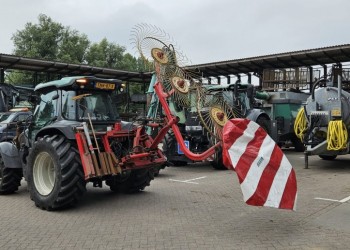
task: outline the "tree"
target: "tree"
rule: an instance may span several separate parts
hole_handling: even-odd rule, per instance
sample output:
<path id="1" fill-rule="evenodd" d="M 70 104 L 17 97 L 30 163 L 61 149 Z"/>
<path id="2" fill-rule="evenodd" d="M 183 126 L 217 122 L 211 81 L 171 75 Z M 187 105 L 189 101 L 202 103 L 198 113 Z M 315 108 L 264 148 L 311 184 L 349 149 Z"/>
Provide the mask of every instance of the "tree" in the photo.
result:
<path id="1" fill-rule="evenodd" d="M 89 49 L 89 50 L 86 55 L 86 60 L 89 65 L 92 65 L 102 67 L 121 69 L 119 65 L 122 65 L 122 61 L 124 56 L 125 49 L 126 48 L 116 44 L 108 42 L 106 38 L 104 38 L 101 42 L 97 43 L 93 43 Z"/>
<path id="2" fill-rule="evenodd" d="M 59 47 L 59 51 L 57 56 L 57 60 L 64 62 L 76 63 L 77 64 L 85 62 L 85 58 L 90 42 L 85 34 L 79 34 L 79 32 L 75 30 L 72 30 L 66 29 L 62 36 L 62 40 Z"/>
<path id="3" fill-rule="evenodd" d="M 56 59 L 59 51 L 59 47 L 58 46 L 62 39 L 62 35 L 64 31 L 64 28 L 61 24 L 53 22 L 51 18 L 46 16 L 47 15 L 40 14 L 38 18 L 39 20 L 39 24 L 26 23 L 24 30 L 18 31 L 13 35 L 12 39 L 15 47 L 14 52 L 15 55 L 22 56 L 38 58 L 51 60 Z"/>
<path id="4" fill-rule="evenodd" d="M 65 28 L 62 24 L 55 22 L 49 17 L 41 13 L 38 18 L 39 24 L 27 23 L 24 29 L 16 32 L 12 37 L 14 44 L 14 55 L 44 59 L 51 60 L 63 60 L 69 63 L 83 63 L 85 58 L 84 57 L 89 46 L 90 42 L 85 34 L 81 34 L 76 30 L 71 30 L 69 26 Z"/>
<path id="5" fill-rule="evenodd" d="M 20 56 L 79 64 L 88 64 L 92 66 L 111 68 L 132 71 L 149 71 L 149 64 L 146 68 L 140 58 L 136 58 L 125 52 L 126 48 L 113 42 L 109 42 L 106 38 L 97 43 L 91 43 L 86 35 L 52 20 L 51 18 L 41 13 L 38 17 L 38 23 L 36 24 L 30 22 L 26 24 L 24 30 L 18 30 L 12 37 L 14 44 L 14 54 Z M 6 79 L 13 83 L 29 83 L 45 81 L 57 78 L 57 76 L 44 74 L 36 74 L 29 72 L 23 72 L 13 71 L 6 74 Z"/>
<path id="6" fill-rule="evenodd" d="M 76 30 L 72 30 L 69 26 L 65 27 L 62 24 L 55 22 L 49 17 L 41 13 L 38 17 L 38 24 L 34 24 L 30 22 L 25 25 L 25 28 L 14 33 L 12 37 L 14 44 L 14 54 L 18 56 L 22 56 L 41 59 L 61 61 L 69 63 L 84 63 L 87 49 L 89 48 L 90 42 L 85 34 L 81 34 Z M 31 72 L 13 71 L 6 75 L 10 83 L 31 83 L 49 80 L 46 74 L 35 75 Z"/>

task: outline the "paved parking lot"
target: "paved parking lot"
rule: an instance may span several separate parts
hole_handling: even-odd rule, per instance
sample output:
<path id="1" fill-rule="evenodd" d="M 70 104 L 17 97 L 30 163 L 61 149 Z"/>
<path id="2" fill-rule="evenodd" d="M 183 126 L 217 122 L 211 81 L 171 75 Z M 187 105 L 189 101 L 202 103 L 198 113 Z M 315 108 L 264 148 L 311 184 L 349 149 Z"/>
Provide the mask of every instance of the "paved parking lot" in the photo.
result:
<path id="1" fill-rule="evenodd" d="M 47 212 L 36 208 L 30 199 L 24 181 L 17 195 L 0 196 L 1 207 L 0 220 L 0 249 L 348 249 L 350 245 L 350 161 L 350 156 L 342 156 L 333 161 L 324 161 L 315 156 L 309 158 L 309 169 L 304 169 L 303 155 L 292 151 L 285 151 L 296 171 L 298 183 L 298 203 L 296 212 L 268 208 L 252 207 L 243 203 L 242 196 L 235 173 L 231 171 L 215 171 L 207 164 L 193 164 L 182 167 L 171 167 L 164 169 L 145 191 L 135 195 L 113 194 L 107 188 L 97 189 L 89 186 L 87 193 L 77 207 L 59 212 Z"/>

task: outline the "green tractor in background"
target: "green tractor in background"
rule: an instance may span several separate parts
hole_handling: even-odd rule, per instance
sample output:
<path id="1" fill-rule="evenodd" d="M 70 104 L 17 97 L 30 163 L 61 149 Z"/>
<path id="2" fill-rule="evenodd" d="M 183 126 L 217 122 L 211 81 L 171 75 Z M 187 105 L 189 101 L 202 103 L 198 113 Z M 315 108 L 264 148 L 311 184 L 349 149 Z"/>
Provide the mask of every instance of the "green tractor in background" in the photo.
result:
<path id="1" fill-rule="evenodd" d="M 289 91 L 280 91 L 278 92 L 269 92 L 270 97 L 269 100 L 264 101 L 262 105 L 262 109 L 270 116 L 271 120 L 271 128 L 270 135 L 277 143 L 281 147 L 287 147 L 292 146 L 298 152 L 304 152 L 305 146 L 296 135 L 294 131 L 294 124 L 299 110 L 306 101 L 310 95 L 306 93 L 301 92 L 297 93 Z"/>
<path id="2" fill-rule="evenodd" d="M 269 133 L 270 131 L 270 117 L 265 111 L 259 108 L 255 108 L 256 102 L 256 98 L 265 99 L 269 97 L 266 93 L 258 92 L 252 84 L 242 84 L 238 81 L 235 83 L 226 85 L 214 84 L 208 84 L 202 85 L 210 96 L 221 95 L 226 102 L 234 109 L 237 117 L 245 117 L 256 122 L 261 126 Z M 173 115 L 179 118 L 178 125 L 186 145 L 192 152 L 199 153 L 203 152 L 217 143 L 213 137 L 208 133 L 202 123 L 194 104 L 190 109 L 183 108 L 180 104 L 173 101 L 173 99 L 169 98 L 169 106 Z M 180 166 L 193 162 L 184 155 L 179 146 L 172 131 L 170 129 L 163 141 L 162 149 L 167 159 L 169 165 Z M 156 75 L 153 75 L 148 91 L 149 100 L 148 101 L 148 113 L 147 115 L 149 119 L 155 119 L 162 118 L 163 114 L 159 104 L 157 96 L 153 93 L 153 86 L 156 82 Z M 226 169 L 222 161 L 222 153 L 220 149 L 211 159 L 207 159 L 209 160 L 214 169 Z M 153 129 L 149 128 L 148 133 L 152 135 L 157 134 L 157 129 Z M 191 98 L 191 102 L 195 102 L 195 98 Z"/>
<path id="3" fill-rule="evenodd" d="M 280 147 L 294 147 L 294 150 L 298 152 L 304 152 L 305 146 L 296 135 L 294 131 L 294 125 L 298 112 L 310 95 L 310 86 L 313 79 L 311 79 L 311 75 L 315 78 L 320 78 L 320 70 L 313 70 L 310 73 L 310 68 L 302 68 L 268 69 L 264 69 L 263 73 L 261 89 L 269 94 L 268 95 L 271 97 L 261 102 L 261 108 L 271 117 L 271 130 L 270 135 Z"/>

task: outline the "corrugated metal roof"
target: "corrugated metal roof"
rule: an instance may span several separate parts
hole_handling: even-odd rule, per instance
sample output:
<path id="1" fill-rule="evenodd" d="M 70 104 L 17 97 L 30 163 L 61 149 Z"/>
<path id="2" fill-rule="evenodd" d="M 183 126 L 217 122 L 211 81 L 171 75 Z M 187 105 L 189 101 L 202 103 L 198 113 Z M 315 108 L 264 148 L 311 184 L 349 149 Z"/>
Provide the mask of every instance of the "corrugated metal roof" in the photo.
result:
<path id="1" fill-rule="evenodd" d="M 321 65 L 346 62 L 350 62 L 350 44 L 340 45 L 313 49 L 296 51 L 262 56 L 238 59 L 187 66 L 185 69 L 199 71 L 203 77 L 214 77 L 250 73 L 261 73 L 263 69 L 276 68 L 289 68 L 307 66 Z M 60 74 L 65 76 L 84 75 L 91 75 L 102 78 L 111 78 L 134 82 L 150 82 L 152 72 L 131 72 L 107 68 L 97 67 L 81 64 L 74 64 L 59 62 L 36 59 L 4 54 L 0 54 L 0 68 L 9 69 L 27 70 L 31 71 L 53 73 Z"/>
<path id="2" fill-rule="evenodd" d="M 248 73 L 257 72 L 255 73 L 262 72 L 263 69 L 276 68 L 274 69 L 283 68 L 289 68 L 307 66 L 322 65 L 334 63 L 350 62 L 350 44 L 343 44 L 345 45 L 340 45 L 320 48 L 296 51 L 262 56 L 246 58 L 203 64 L 193 65 L 186 67 L 186 69 L 200 71 L 204 77 L 210 77 L 226 76 L 232 74 Z"/>
<path id="3" fill-rule="evenodd" d="M 97 67 L 81 64 L 75 64 L 52 61 L 43 60 L 17 56 L 4 54 L 0 54 L 0 68 L 8 69 L 25 70 L 29 71 L 50 73 L 59 74 L 65 76 L 71 76 L 82 75 L 95 76 L 101 78 L 108 78 L 119 79 L 125 81 L 137 82 L 150 81 L 151 77 L 151 73 L 135 72 L 126 71 L 107 68 Z"/>

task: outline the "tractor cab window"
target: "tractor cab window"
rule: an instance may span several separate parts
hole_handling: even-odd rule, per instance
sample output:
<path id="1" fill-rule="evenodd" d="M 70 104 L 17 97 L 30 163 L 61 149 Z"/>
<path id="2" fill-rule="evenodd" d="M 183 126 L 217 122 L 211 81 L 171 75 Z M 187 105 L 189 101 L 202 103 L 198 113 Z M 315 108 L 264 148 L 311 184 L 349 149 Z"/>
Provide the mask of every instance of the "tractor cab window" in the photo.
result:
<path id="1" fill-rule="evenodd" d="M 108 92 L 95 92 L 81 91 L 77 92 L 71 91 L 64 91 L 62 97 L 62 114 L 66 119 L 71 120 L 87 121 L 89 118 L 93 121 L 116 121 L 119 117 L 119 116 L 116 110 L 117 108 L 116 104 L 113 103 L 111 98 Z"/>
<path id="2" fill-rule="evenodd" d="M 65 119 L 70 120 L 76 120 L 76 102 L 74 99 L 74 98 L 76 95 L 75 91 L 68 91 L 62 90 L 62 115 Z"/>
<path id="3" fill-rule="evenodd" d="M 37 107 L 34 114 L 34 122 L 36 127 L 40 127 L 44 126 L 52 121 L 57 118 L 58 114 L 58 95 L 57 91 L 53 91 L 46 94 L 41 95 L 41 99 L 40 103 Z"/>

